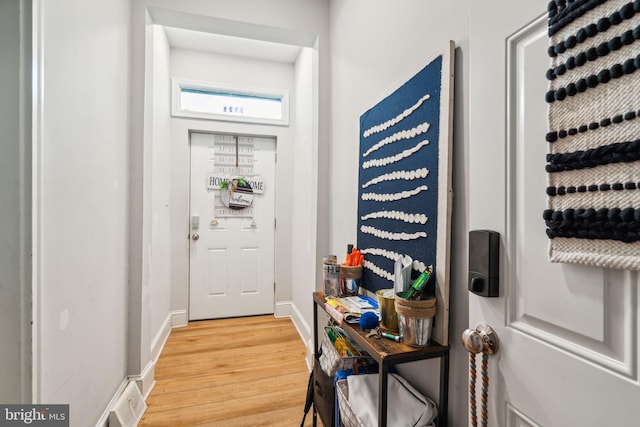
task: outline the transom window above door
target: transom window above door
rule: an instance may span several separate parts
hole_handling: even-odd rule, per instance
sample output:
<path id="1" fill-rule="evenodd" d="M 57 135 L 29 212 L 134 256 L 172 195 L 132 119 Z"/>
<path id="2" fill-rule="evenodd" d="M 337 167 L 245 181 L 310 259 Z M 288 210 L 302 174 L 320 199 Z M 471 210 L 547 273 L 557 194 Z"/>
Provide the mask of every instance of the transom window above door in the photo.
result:
<path id="1" fill-rule="evenodd" d="M 172 78 L 172 116 L 217 120 L 234 121 L 249 123 L 288 125 L 289 119 L 288 91 L 257 88 L 253 88 L 210 82 L 197 81 L 177 78 Z"/>

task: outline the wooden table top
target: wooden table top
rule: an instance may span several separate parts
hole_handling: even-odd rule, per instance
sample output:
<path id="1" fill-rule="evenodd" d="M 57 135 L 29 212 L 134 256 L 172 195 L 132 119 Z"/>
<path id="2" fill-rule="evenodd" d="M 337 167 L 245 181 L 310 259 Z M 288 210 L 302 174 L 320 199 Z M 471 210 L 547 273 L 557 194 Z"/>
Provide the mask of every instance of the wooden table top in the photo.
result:
<path id="1" fill-rule="evenodd" d="M 414 347 L 385 338 L 381 338 L 367 337 L 368 332 L 361 329 L 359 323 L 351 324 L 344 321 L 341 326 L 350 337 L 355 341 L 379 363 L 389 364 L 389 365 L 417 360 L 427 359 L 442 356 L 449 350 L 449 346 L 443 346 L 436 342 L 430 341 L 428 345 L 423 347 Z M 313 296 L 314 302 L 324 309 L 325 299 L 322 292 L 314 292 Z"/>

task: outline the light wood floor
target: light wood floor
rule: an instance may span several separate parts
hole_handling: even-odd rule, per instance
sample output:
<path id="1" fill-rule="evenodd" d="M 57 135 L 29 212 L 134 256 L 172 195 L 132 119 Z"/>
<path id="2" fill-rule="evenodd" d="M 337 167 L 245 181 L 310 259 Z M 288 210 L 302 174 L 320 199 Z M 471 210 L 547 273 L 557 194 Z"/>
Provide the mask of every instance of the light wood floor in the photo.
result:
<path id="1" fill-rule="evenodd" d="M 309 373 L 305 361 L 306 349 L 290 319 L 277 319 L 272 316 L 253 317 L 192 322 L 186 327 L 172 330 L 156 366 L 155 374 L 157 382 L 147 401 L 148 407 L 139 426 L 179 426 L 280 427 L 298 427 L 302 419 Z M 305 426 L 311 426 L 312 408 L 306 418 Z"/>

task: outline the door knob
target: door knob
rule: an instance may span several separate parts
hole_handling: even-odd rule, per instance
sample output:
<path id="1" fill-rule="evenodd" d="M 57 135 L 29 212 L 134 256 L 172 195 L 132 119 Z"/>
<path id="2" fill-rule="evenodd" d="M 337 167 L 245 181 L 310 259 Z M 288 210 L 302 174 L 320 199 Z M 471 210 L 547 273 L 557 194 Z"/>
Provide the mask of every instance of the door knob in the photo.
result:
<path id="1" fill-rule="evenodd" d="M 462 337 L 462 341 L 463 345 L 468 352 L 475 354 L 482 352 L 484 345 L 481 337 L 477 330 L 468 329 L 463 332 Z"/>
<path id="2" fill-rule="evenodd" d="M 462 342 L 465 349 L 471 353 L 477 354 L 485 351 L 488 354 L 493 354 L 497 352 L 499 347 L 499 343 L 497 335 L 493 329 L 489 326 L 481 323 L 476 329 L 468 329 L 463 332 L 462 337 Z"/>
<path id="3" fill-rule="evenodd" d="M 199 239 L 199 234 L 193 234 L 192 237 L 193 240 L 196 241 Z"/>
<path id="4" fill-rule="evenodd" d="M 477 426 L 477 404 L 476 389 L 477 381 L 476 358 L 478 353 L 482 353 L 482 361 L 481 370 L 482 380 L 480 413 L 482 426 L 488 426 L 488 399 L 489 377 L 488 372 L 489 366 L 488 362 L 489 356 L 495 354 L 498 350 L 498 339 L 494 330 L 489 326 L 485 324 L 480 324 L 474 329 L 468 329 L 464 331 L 461 338 L 464 347 L 469 353 L 469 410 L 471 417 L 471 425 Z"/>

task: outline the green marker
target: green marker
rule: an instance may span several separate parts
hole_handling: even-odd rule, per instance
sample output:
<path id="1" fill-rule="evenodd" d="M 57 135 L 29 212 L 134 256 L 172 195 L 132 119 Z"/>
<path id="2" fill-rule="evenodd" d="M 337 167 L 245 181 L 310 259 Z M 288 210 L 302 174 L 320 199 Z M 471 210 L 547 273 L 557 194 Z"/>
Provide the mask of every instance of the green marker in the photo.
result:
<path id="1" fill-rule="evenodd" d="M 410 288 L 403 297 L 410 300 L 417 298 L 420 293 L 425 286 L 431 276 L 431 272 L 426 268 L 418 277 L 413 283 Z"/>

